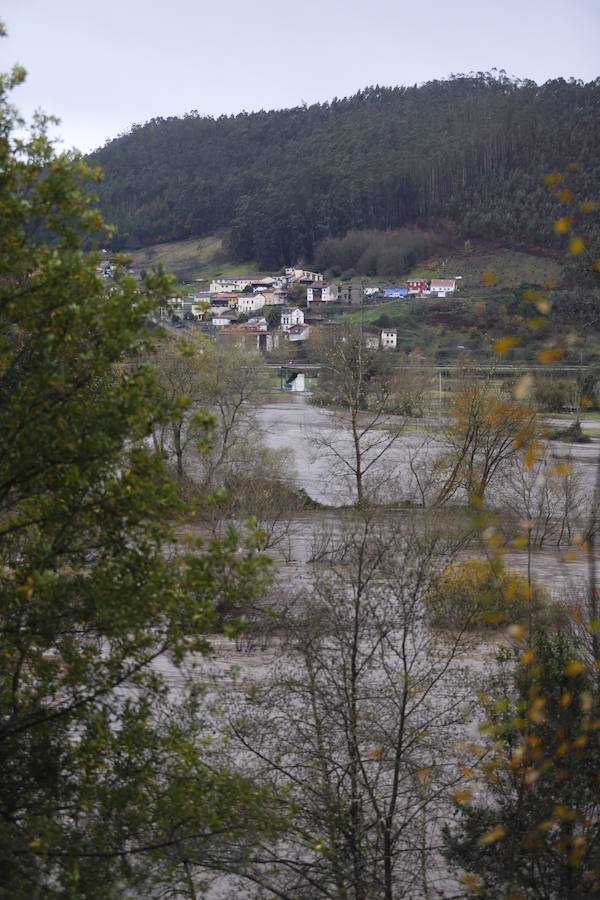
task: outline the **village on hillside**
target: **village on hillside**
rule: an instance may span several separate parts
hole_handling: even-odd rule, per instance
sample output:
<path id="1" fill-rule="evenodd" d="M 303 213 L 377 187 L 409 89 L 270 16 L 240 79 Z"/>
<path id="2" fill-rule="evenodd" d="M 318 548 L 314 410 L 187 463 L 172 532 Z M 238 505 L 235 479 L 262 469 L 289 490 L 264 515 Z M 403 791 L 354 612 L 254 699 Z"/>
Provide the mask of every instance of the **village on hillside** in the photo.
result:
<path id="1" fill-rule="evenodd" d="M 365 284 L 326 282 L 322 273 L 291 267 L 278 275 L 253 275 L 237 274 L 212 278 L 207 290 L 194 291 L 171 297 L 168 306 L 161 307 L 160 316 L 163 323 L 179 329 L 191 326 L 199 327 L 223 345 L 257 350 L 263 354 L 283 349 L 286 344 L 296 344 L 310 340 L 311 329 L 332 323 L 327 314 L 332 309 L 355 308 L 408 298 L 449 297 L 456 292 L 458 278 L 415 278 L 386 287 Z M 373 349 L 397 350 L 397 328 L 387 327 L 365 335 L 366 346 Z M 112 276 L 111 264 L 107 260 L 98 269 L 107 279 Z"/>

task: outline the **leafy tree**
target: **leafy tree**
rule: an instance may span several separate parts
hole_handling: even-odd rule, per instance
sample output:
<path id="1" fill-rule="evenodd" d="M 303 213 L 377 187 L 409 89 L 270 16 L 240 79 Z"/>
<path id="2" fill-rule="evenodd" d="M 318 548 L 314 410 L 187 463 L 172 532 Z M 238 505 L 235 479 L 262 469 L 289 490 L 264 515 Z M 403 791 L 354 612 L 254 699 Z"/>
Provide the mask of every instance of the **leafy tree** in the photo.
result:
<path id="1" fill-rule="evenodd" d="M 208 351 L 208 342 L 203 336 L 195 334 L 190 338 L 180 338 L 173 340 L 168 334 L 162 336 L 150 358 L 154 364 L 156 380 L 161 397 L 162 415 L 154 424 L 152 433 L 155 446 L 165 460 L 174 456 L 179 479 L 184 477 L 184 463 L 193 447 L 203 440 L 203 447 L 207 445 L 208 432 L 214 424 L 213 417 L 200 411 L 200 405 L 203 399 L 203 386 L 204 356 Z"/>
<path id="2" fill-rule="evenodd" d="M 494 696 L 487 698 L 491 714 L 488 745 L 484 763 L 477 768 L 478 786 L 472 804 L 466 795 L 457 806 L 455 825 L 444 829 L 447 859 L 467 871 L 461 880 L 482 898 L 529 897 L 558 900 L 598 895 L 600 880 L 600 794 L 598 787 L 600 752 L 597 693 L 594 675 L 577 655 L 568 637 L 560 632 L 552 638 L 540 633 L 514 665 L 513 672 L 498 683 Z"/>
<path id="3" fill-rule="evenodd" d="M 161 400 L 149 368 L 140 361 L 146 344 L 145 319 L 171 284 L 164 276 L 148 277 L 141 287 L 118 263 L 110 289 L 96 270 L 101 255 L 93 250 L 96 235 L 107 236 L 90 187 L 99 174 L 77 156 L 54 152 L 40 117 L 28 134 L 8 100 L 10 89 L 25 77 L 20 69 L 0 80 L 0 424 L 0 891 L 7 898 L 55 897 L 114 898 L 130 891 L 150 898 L 192 849 L 204 862 L 219 842 L 242 846 L 253 829 L 263 827 L 251 814 L 268 799 L 201 751 L 205 737 L 198 690 L 186 682 L 182 668 L 186 654 L 207 651 L 206 633 L 215 623 L 215 606 L 244 605 L 260 587 L 264 565 L 250 549 L 241 555 L 238 535 L 186 555 L 165 554 L 165 542 L 172 537 L 169 523 L 181 512 L 176 491 L 148 439 Z M 172 692 L 162 674 L 166 669 L 179 678 L 178 692 Z"/>
<path id="4" fill-rule="evenodd" d="M 445 502 L 461 489 L 465 492 L 470 504 L 478 507 L 483 503 L 487 490 L 503 465 L 516 457 L 523 449 L 532 446 L 539 432 L 534 410 L 519 401 L 495 395 L 489 382 L 466 381 L 451 399 L 448 408 L 450 418 L 446 436 L 448 450 L 438 465 L 438 471 L 443 473 L 442 487 L 439 491 L 436 502 Z"/>

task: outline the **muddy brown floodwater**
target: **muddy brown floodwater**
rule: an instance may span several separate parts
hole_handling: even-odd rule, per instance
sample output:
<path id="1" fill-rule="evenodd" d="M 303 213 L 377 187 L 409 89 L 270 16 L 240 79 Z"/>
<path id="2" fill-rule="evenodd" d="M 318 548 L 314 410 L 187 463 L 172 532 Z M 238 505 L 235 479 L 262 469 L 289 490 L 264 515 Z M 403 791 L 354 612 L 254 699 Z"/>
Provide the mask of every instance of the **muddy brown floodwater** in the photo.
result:
<path id="1" fill-rule="evenodd" d="M 313 499 L 329 507 L 343 506 L 353 499 L 350 486 L 334 467 L 327 453 L 319 449 L 319 438 L 331 433 L 336 427 L 336 417 L 333 411 L 313 406 L 304 395 L 271 396 L 256 412 L 263 433 L 260 439 L 270 448 L 288 451 L 291 455 L 289 477 Z M 265 685 L 281 662 L 281 647 L 276 636 L 262 645 L 243 649 L 232 640 L 216 635 L 211 639 L 213 654 L 207 657 L 192 655 L 187 660 L 188 676 L 206 688 L 207 700 L 230 710 L 243 702 L 249 685 Z M 316 535 L 323 532 L 340 530 L 340 513 L 331 508 L 310 510 L 296 516 L 291 524 L 289 552 L 285 555 L 277 547 L 271 553 L 274 565 L 274 591 L 309 587 L 317 567 L 311 563 Z M 554 598 L 569 602 L 586 591 L 589 559 L 586 554 L 548 546 L 531 554 L 531 570 L 534 579 L 545 585 Z M 385 458 L 391 474 L 390 484 L 400 485 L 400 492 L 406 499 L 414 489 L 408 457 L 423 447 L 426 436 L 418 421 L 402 435 Z M 591 445 L 573 447 L 551 443 L 552 454 L 560 458 L 568 455 L 580 476 L 587 504 L 592 497 L 600 443 L 595 439 Z M 488 636 L 480 642 L 475 641 L 469 652 L 468 669 L 482 682 L 494 667 L 497 646 L 506 640 L 506 633 Z M 269 896 L 230 876 L 218 876 L 206 895 L 212 900 L 223 900 L 235 896 L 251 898 Z M 181 685 L 182 674 L 162 658 L 157 664 L 174 691 Z M 506 566 L 524 573 L 529 561 L 525 552 L 508 552 L 505 557 Z M 401 529 L 402 518 L 419 515 L 415 510 L 397 508 L 390 512 Z M 482 555 L 483 549 L 475 542 L 462 556 Z M 471 737 L 478 737 L 478 721 L 474 718 L 467 729 Z M 435 454 L 442 448 L 434 438 L 425 452 Z M 293 656 L 287 656 L 286 665 L 296 665 Z M 221 726 L 218 717 L 215 721 L 215 735 Z M 456 887 L 448 875 L 447 888 Z M 185 531 L 195 531 L 195 526 L 186 526 Z"/>

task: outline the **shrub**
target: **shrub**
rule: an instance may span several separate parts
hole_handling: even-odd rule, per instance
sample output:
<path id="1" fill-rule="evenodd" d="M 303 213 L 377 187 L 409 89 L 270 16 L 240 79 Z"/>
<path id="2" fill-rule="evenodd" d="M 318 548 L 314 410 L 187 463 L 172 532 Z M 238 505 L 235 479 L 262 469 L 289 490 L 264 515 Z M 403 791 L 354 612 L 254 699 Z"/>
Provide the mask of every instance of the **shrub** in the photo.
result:
<path id="1" fill-rule="evenodd" d="M 550 608 L 545 588 L 533 583 L 530 591 L 526 577 L 506 569 L 499 563 L 486 560 L 469 559 L 464 561 L 450 563 L 438 578 L 426 598 L 430 623 L 436 628 L 465 628 L 469 630 L 489 630 L 502 628 L 509 624 L 526 620 L 531 613 L 546 617 Z"/>
<path id="2" fill-rule="evenodd" d="M 571 443 L 586 444 L 591 442 L 591 438 L 583 432 L 580 421 L 574 421 L 572 424 L 564 428 L 555 429 L 550 436 L 552 440 L 561 441 L 565 443 Z"/>
<path id="3" fill-rule="evenodd" d="M 572 381 L 566 379 L 552 380 L 545 379 L 535 384 L 535 401 L 539 410 L 545 412 L 560 412 L 565 408 L 572 409 L 575 401 L 577 390 L 576 384 Z"/>

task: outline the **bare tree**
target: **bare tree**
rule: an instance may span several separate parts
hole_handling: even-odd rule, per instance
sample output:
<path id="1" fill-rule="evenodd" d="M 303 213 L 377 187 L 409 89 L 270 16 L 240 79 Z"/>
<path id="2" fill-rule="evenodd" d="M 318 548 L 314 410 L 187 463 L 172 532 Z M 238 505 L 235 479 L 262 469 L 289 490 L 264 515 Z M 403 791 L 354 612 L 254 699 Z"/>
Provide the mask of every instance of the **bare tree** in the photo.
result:
<path id="1" fill-rule="evenodd" d="M 570 544 L 578 518 L 584 519 L 585 502 L 580 475 L 576 470 L 570 455 L 554 458 L 546 444 L 539 451 L 541 455 L 527 463 L 522 454 L 514 456 L 503 469 L 501 483 L 497 492 L 501 507 L 514 516 L 521 531 L 524 523 L 528 544 L 535 549 L 542 549 L 549 541 L 555 545 Z"/>
<path id="2" fill-rule="evenodd" d="M 469 711 L 471 690 L 462 657 L 466 644 L 462 627 L 440 639 L 427 626 L 423 601 L 432 579 L 459 545 L 424 523 L 398 531 L 398 522 L 384 522 L 365 512 L 344 525 L 327 563 L 318 567 L 312 582 L 287 605 L 285 625 L 289 632 L 279 665 L 268 685 L 249 694 L 249 702 L 232 721 L 233 748 L 259 780 L 279 791 L 288 811 L 290 827 L 283 843 L 265 844 L 248 861 L 244 874 L 277 897 L 349 900 L 426 896 L 441 876 L 436 853 L 440 819 L 448 809 L 449 793 L 457 783 L 454 749 Z"/>
<path id="3" fill-rule="evenodd" d="M 333 427 L 310 434 L 316 454 L 326 454 L 331 462 L 331 473 L 349 482 L 351 498 L 360 507 L 378 496 L 381 500 L 384 485 L 391 489 L 391 476 L 385 465 L 386 458 L 402 432 L 403 421 L 394 415 L 394 375 L 388 354 L 366 348 L 361 332 L 357 329 L 334 329 L 321 349 L 322 375 L 317 402 L 335 405 Z"/>

